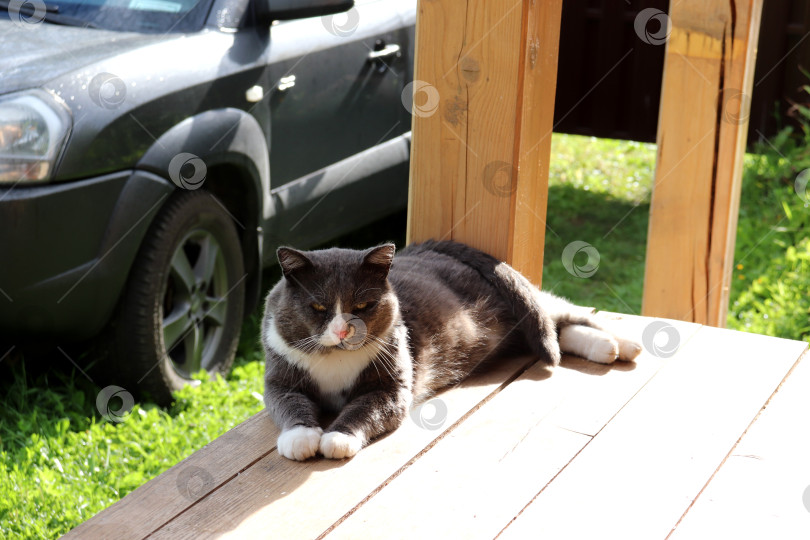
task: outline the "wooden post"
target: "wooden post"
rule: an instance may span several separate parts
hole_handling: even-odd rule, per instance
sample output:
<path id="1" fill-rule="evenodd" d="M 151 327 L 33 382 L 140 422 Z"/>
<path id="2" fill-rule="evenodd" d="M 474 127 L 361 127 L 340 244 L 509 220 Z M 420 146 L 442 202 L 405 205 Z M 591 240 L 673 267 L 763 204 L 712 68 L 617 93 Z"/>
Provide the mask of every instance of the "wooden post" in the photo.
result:
<path id="1" fill-rule="evenodd" d="M 548 172 L 554 104 L 561 9 L 562 0 L 418 0 L 415 70 L 413 89 L 413 132 L 407 237 L 409 242 L 432 239 L 453 239 L 470 244 L 508 262 L 539 286 L 542 275 Z"/>
<path id="2" fill-rule="evenodd" d="M 734 252 L 742 169 L 762 0 L 681 0 L 671 3 L 671 32 L 667 44 L 657 139 L 658 152 L 649 228 L 642 314 L 679 319 L 717 326 L 725 325 Z"/>

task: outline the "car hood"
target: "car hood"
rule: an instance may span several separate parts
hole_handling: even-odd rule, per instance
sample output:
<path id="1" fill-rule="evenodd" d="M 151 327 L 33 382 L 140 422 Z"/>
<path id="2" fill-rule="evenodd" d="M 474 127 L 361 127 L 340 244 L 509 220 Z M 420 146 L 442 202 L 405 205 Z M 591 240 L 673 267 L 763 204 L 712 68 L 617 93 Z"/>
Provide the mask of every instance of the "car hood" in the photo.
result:
<path id="1" fill-rule="evenodd" d="M 128 50 L 140 47 L 167 38 L 161 35 L 132 33 L 57 25 L 48 23 L 32 24 L 18 24 L 6 18 L 0 18 L 0 95 L 24 89 L 43 86 L 50 80 L 75 71 L 80 71 L 83 67 Z"/>

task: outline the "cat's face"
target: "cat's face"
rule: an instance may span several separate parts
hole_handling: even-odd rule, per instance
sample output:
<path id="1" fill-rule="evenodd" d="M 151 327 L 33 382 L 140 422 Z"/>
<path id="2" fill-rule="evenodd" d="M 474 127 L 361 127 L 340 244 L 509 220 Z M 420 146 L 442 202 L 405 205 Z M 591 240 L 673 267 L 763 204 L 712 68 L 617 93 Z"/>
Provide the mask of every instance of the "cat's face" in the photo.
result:
<path id="1" fill-rule="evenodd" d="M 285 281 L 284 295 L 274 311 L 277 330 L 288 345 L 309 354 L 324 354 L 342 350 L 353 351 L 368 346 L 382 345 L 388 335 L 398 310 L 398 303 L 387 280 L 395 249 L 393 243 L 362 251 L 335 248 L 321 251 L 303 252 L 281 247 L 277 252 Z"/>

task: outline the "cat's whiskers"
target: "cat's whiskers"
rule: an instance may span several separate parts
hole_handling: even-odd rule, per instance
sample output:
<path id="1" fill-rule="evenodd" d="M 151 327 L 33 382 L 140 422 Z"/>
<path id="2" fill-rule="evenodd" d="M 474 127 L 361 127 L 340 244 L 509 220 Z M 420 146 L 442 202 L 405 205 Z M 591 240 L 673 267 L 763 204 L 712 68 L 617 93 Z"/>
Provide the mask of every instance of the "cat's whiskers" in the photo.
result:
<path id="1" fill-rule="evenodd" d="M 394 345 L 395 341 L 393 337 L 385 340 L 376 336 L 369 336 L 369 340 L 373 342 L 377 348 L 381 351 L 391 354 L 390 347 Z"/>
<path id="2" fill-rule="evenodd" d="M 314 335 L 297 340 L 289 345 L 299 350 L 300 350 L 306 354 L 311 354 L 315 352 L 323 346 L 319 342 L 319 337 Z"/>
<path id="3" fill-rule="evenodd" d="M 380 379 L 382 382 L 382 377 L 377 365 L 381 365 L 383 369 L 387 373 L 389 377 L 393 377 L 390 369 L 387 363 L 389 361 L 385 355 L 382 351 L 374 360 L 379 360 L 379 362 L 375 361 L 373 363 Z"/>
<path id="4" fill-rule="evenodd" d="M 394 343 L 393 337 L 388 340 L 384 340 L 376 336 L 370 335 L 368 337 L 378 348 L 376 358 L 380 358 L 380 363 L 390 377 L 395 378 L 392 372 L 396 367 L 396 359 L 390 348 Z"/>
<path id="5" fill-rule="evenodd" d="M 391 378 L 395 378 L 395 377 L 392 371 L 393 365 L 394 360 L 390 357 L 390 353 L 385 353 L 380 356 L 380 363 L 384 369 Z M 388 363 L 391 362 L 391 364 Z"/>
<path id="6" fill-rule="evenodd" d="M 382 377 L 376 362 L 372 360 L 371 364 L 375 369 L 378 375 L 378 377 L 382 382 Z"/>
<path id="7" fill-rule="evenodd" d="M 290 347 L 300 351 L 307 356 L 315 356 L 316 351 L 317 352 L 324 347 L 319 343 L 319 337 L 316 335 L 311 335 L 288 344 Z M 286 363 L 284 377 L 288 378 L 295 367 L 292 363 Z M 297 388 L 303 385 L 304 381 L 302 380 L 297 380 L 294 385 Z M 316 362 L 316 366 L 324 357 L 320 355 L 316 355 L 320 358 Z"/>
<path id="8" fill-rule="evenodd" d="M 314 335 L 310 335 L 295 341 L 290 344 L 292 346 L 296 346 L 296 345 L 308 343 L 318 338 Z"/>

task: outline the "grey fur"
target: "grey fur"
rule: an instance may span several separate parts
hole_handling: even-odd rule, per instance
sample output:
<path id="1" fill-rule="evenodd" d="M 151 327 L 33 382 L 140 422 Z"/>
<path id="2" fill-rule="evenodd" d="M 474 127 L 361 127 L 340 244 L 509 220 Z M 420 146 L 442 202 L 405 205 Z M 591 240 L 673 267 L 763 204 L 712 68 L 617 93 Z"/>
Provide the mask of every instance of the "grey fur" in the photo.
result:
<path id="1" fill-rule="evenodd" d="M 591 316 L 592 310 L 575 306 L 560 298 L 540 291 L 516 270 L 486 254 L 457 242 L 427 242 L 407 247 L 393 259 L 394 246 L 389 244 L 363 251 L 339 249 L 305 252 L 280 247 L 279 256 L 284 276 L 267 297 L 261 335 L 266 355 L 265 405 L 282 432 L 297 426 L 318 427 L 320 412 L 333 410 L 338 416 L 327 429 L 358 437 L 363 445 L 400 425 L 412 404 L 462 380 L 482 364 L 509 354 L 534 354 L 555 365 L 560 361 L 558 330 L 568 323 L 602 328 Z M 310 372 L 279 352 L 268 339 L 272 324 L 287 346 L 316 356 L 336 349 L 313 345 L 309 337 L 321 335 L 334 314 L 331 309 L 338 299 L 343 307 L 367 303 L 369 307 L 353 315 L 361 319 L 369 331 L 362 347 L 379 347 L 379 352 L 339 396 L 322 391 Z M 327 307 L 327 312 L 317 312 L 312 303 Z"/>

